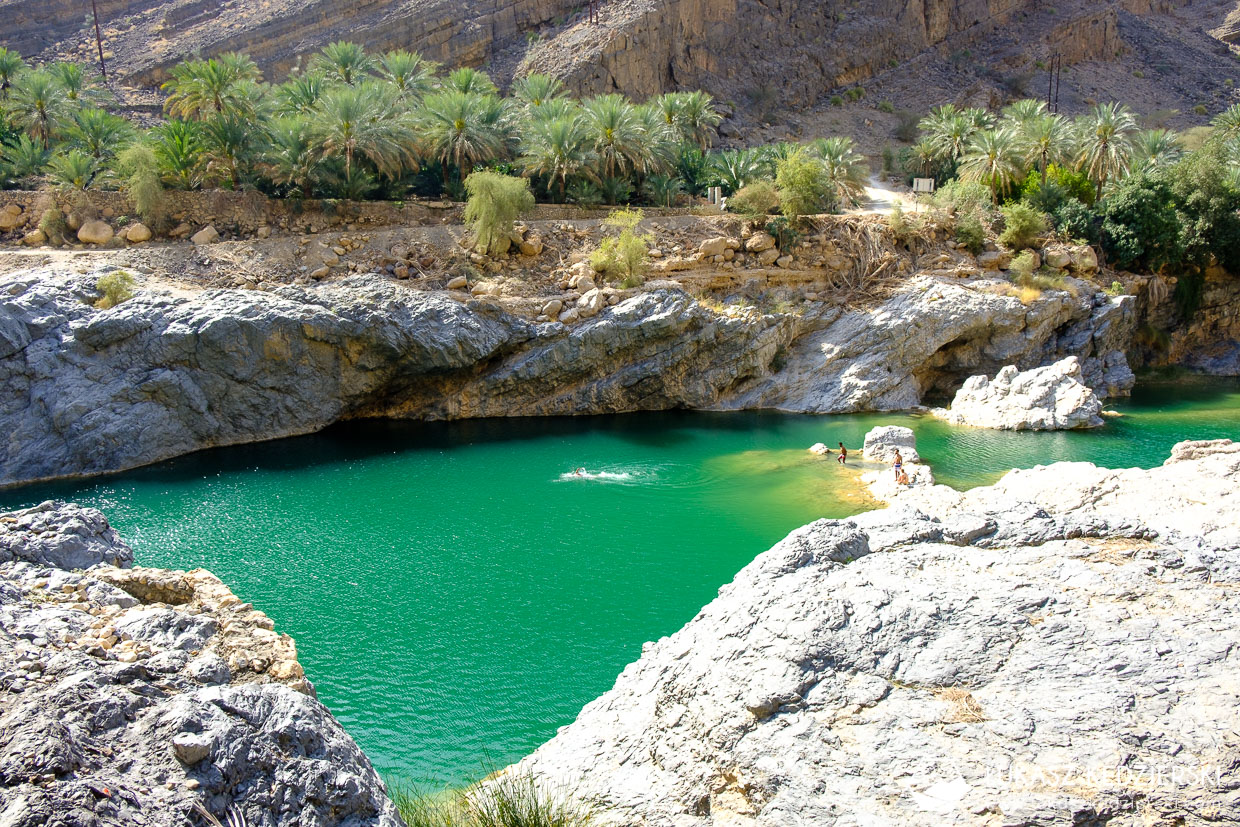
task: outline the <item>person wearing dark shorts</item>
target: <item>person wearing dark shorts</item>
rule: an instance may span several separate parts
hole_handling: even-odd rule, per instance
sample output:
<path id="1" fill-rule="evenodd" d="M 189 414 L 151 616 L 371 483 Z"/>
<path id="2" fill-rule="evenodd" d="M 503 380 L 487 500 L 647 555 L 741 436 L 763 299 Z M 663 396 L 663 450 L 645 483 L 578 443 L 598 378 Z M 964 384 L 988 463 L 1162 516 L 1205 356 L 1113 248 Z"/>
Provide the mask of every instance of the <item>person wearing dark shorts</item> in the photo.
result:
<path id="1" fill-rule="evenodd" d="M 900 452 L 896 449 L 893 467 L 895 478 L 898 480 L 902 472 L 903 466 L 903 460 Z"/>

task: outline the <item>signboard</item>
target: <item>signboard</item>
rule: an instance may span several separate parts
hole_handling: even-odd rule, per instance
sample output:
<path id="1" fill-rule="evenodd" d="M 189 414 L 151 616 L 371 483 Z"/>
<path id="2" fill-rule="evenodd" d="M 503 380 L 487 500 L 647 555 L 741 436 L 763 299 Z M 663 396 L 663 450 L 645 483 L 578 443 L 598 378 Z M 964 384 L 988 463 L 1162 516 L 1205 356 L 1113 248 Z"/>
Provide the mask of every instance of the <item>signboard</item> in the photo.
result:
<path id="1" fill-rule="evenodd" d="M 924 178 L 913 178 L 913 189 L 914 193 L 923 194 L 933 193 L 935 189 L 935 183 L 934 179 Z"/>

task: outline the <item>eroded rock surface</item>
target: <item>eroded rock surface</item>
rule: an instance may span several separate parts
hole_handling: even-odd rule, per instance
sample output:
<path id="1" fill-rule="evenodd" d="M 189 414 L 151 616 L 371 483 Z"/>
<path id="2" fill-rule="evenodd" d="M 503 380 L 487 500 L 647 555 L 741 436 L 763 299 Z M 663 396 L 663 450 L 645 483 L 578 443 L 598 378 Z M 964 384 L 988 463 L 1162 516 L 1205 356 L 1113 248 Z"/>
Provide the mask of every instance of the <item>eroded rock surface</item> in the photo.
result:
<path id="1" fill-rule="evenodd" d="M 1062 430 L 1101 426 L 1102 405 L 1096 394 L 1084 384 L 1079 360 L 1074 355 L 1049 365 L 1019 372 L 1013 365 L 1002 368 L 992 380 L 983 375 L 970 377 L 956 394 L 949 410 L 934 409 L 934 414 L 954 424 L 1005 430 Z"/>
<path id="2" fill-rule="evenodd" d="M 1236 680 L 1240 618 L 1240 443 L 1181 443 L 1160 469 L 1113 471 L 1078 462 L 1009 473 L 999 484 L 963 494 L 941 487 L 905 489 L 892 507 L 846 520 L 822 520 L 800 529 L 750 564 L 679 632 L 648 645 L 612 688 L 522 764 L 549 782 L 609 801 L 612 824 L 654 825 L 965 824 L 1231 823 L 1240 819 L 1239 736 L 1234 725 L 1240 690 Z"/>
<path id="3" fill-rule="evenodd" d="M 273 291 L 213 290 L 187 295 L 145 291 L 111 310 L 92 308 L 98 273 L 81 276 L 36 269 L 0 280 L 0 416 L 0 485 L 43 478 L 121 470 L 204 448 L 309 433 L 343 419 L 383 416 L 420 419 L 608 413 L 683 407 L 713 409 L 773 408 L 810 413 L 898 409 L 918 405 L 924 392 L 950 387 L 993 364 L 1040 364 L 1052 356 L 1080 355 L 1086 381 L 1098 388 L 1128 369 L 1122 353 L 1134 327 L 1132 299 L 1051 291 L 1030 306 L 975 286 L 921 276 L 885 303 L 858 310 L 815 304 L 806 315 L 720 312 L 704 306 L 670 282 L 620 301 L 575 324 L 533 323 L 506 312 L 489 296 L 462 303 L 448 294 L 413 291 L 376 276 L 357 276 L 311 287 L 283 287 Z"/>
<path id="4" fill-rule="evenodd" d="M 396 827 L 399 823 L 380 779 L 353 740 L 317 700 L 299 665 L 293 640 L 274 631 L 272 620 L 239 599 L 209 572 L 116 567 L 94 558 L 130 565 L 133 554 L 97 510 L 47 502 L 37 508 L 0 515 L 0 545 L 7 558 L 0 565 L 0 823 L 10 827 L 56 824 L 66 827 L 156 827 L 202 823 L 189 815 L 197 802 L 222 820 L 233 807 L 252 825 L 267 827 Z M 98 564 L 86 571 L 70 569 L 93 559 Z"/>

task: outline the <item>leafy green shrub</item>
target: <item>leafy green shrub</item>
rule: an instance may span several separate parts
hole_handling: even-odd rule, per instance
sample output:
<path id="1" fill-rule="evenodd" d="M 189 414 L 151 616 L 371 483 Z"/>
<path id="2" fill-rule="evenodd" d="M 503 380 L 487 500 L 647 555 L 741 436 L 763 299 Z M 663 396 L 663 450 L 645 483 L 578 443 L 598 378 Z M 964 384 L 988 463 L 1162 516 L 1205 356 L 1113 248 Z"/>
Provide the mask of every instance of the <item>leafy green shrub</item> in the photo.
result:
<path id="1" fill-rule="evenodd" d="M 779 208 L 779 194 L 773 182 L 762 180 L 746 186 L 737 191 L 728 201 L 729 210 L 754 218 L 775 213 Z"/>
<path id="2" fill-rule="evenodd" d="M 894 137 L 905 143 L 912 143 L 916 140 L 919 133 L 919 127 L 920 115 L 912 110 L 901 109 L 896 112 L 897 118 L 897 124 L 893 131 Z"/>
<path id="3" fill-rule="evenodd" d="M 815 213 L 820 210 L 827 197 L 827 186 L 822 164 L 803 148 L 797 148 L 785 158 L 776 161 L 776 182 L 782 213 L 793 222 L 799 221 L 802 216 Z"/>
<path id="4" fill-rule="evenodd" d="M 890 146 L 884 145 L 881 151 L 881 173 L 886 176 L 893 171 L 895 164 L 895 158 L 894 153 Z"/>
<path id="5" fill-rule="evenodd" d="M 967 213 L 960 216 L 957 220 L 955 228 L 955 239 L 959 245 L 974 255 L 980 254 L 984 248 L 985 242 L 985 229 L 979 218 L 975 214 Z"/>
<path id="6" fill-rule="evenodd" d="M 529 179 L 503 175 L 486 169 L 469 174 L 464 183 L 468 196 L 464 217 L 472 232 L 477 250 L 484 255 L 502 254 L 507 251 L 511 243 L 510 237 L 516 218 L 534 207 L 534 197 L 529 188 Z"/>
<path id="7" fill-rule="evenodd" d="M 1009 270 L 1013 277 L 1013 280 L 1020 284 L 1026 284 L 1033 274 L 1037 267 L 1035 255 L 1031 250 L 1025 250 L 1015 256 L 1012 260 L 1009 266 Z"/>
<path id="8" fill-rule="evenodd" d="M 895 112 L 895 107 L 889 100 L 884 100 L 879 103 L 877 107 L 879 111 L 890 114 Z"/>
<path id="9" fill-rule="evenodd" d="M 888 224 L 894 240 L 911 250 L 921 236 L 922 228 L 922 221 L 916 216 L 909 217 L 898 203 L 893 209 L 888 218 Z"/>
<path id="10" fill-rule="evenodd" d="M 596 823 L 598 808 L 594 803 L 576 801 L 541 787 L 527 774 L 502 773 L 491 777 L 489 781 L 456 791 L 437 794 L 426 794 L 409 785 L 391 780 L 387 782 L 388 793 L 406 827 L 588 827 Z"/>
<path id="11" fill-rule="evenodd" d="M 1108 296 L 1115 297 L 1125 294 L 1125 289 L 1122 283 L 1118 281 L 1113 281 L 1109 287 L 1104 291 Z"/>
<path id="12" fill-rule="evenodd" d="M 780 216 L 772 219 L 765 224 L 764 230 L 776 239 L 777 246 L 782 250 L 790 250 L 800 239 L 801 235 L 787 218 Z"/>
<path id="13" fill-rule="evenodd" d="M 833 95 L 830 99 L 830 104 L 833 106 L 843 106 L 844 102 L 844 98 L 838 95 Z"/>
<path id="14" fill-rule="evenodd" d="M 1074 198 L 1068 198 L 1052 213 L 1052 223 L 1057 233 L 1066 238 L 1084 241 L 1093 244 L 1100 243 L 1100 236 L 1095 214 L 1086 205 Z"/>
<path id="15" fill-rule="evenodd" d="M 62 212 L 54 203 L 41 216 L 38 227 L 53 243 L 61 243 L 68 229 Z"/>
<path id="16" fill-rule="evenodd" d="M 1017 251 L 1035 246 L 1049 226 L 1045 215 L 1027 204 L 1019 202 L 1001 208 L 1005 223 L 1005 228 L 998 238 L 999 242 L 1010 249 Z"/>
<path id="17" fill-rule="evenodd" d="M 931 198 L 934 206 L 957 216 L 969 214 L 988 221 L 994 212 L 993 197 L 988 187 L 978 182 L 965 182 L 958 180 L 953 180 L 939 188 Z"/>
<path id="18" fill-rule="evenodd" d="M 863 87 L 859 86 L 848 89 L 845 93 L 845 97 L 851 101 L 858 101 L 865 97 L 865 91 Z"/>
<path id="19" fill-rule="evenodd" d="M 102 276 L 97 280 L 96 287 L 103 295 L 96 301 L 94 306 L 99 309 L 108 309 L 116 306 L 132 298 L 134 294 L 136 283 L 132 275 L 122 270 L 117 270 Z"/>
<path id="20" fill-rule="evenodd" d="M 590 254 L 590 262 L 595 271 L 602 273 L 609 278 L 619 279 L 622 287 L 634 287 L 640 285 L 644 274 L 649 265 L 649 249 L 654 240 L 651 234 L 638 234 L 635 229 L 644 216 L 640 209 L 620 209 L 612 212 L 603 222 L 607 227 L 618 230 L 617 234 L 604 237 L 597 248 Z"/>
<path id="21" fill-rule="evenodd" d="M 1164 265 L 1178 264 L 1183 256 L 1180 220 L 1174 209 L 1167 208 L 1174 203 L 1174 194 L 1164 179 L 1148 174 L 1138 174 L 1125 179 L 1101 204 L 1103 243 L 1113 264 L 1120 269 L 1140 268 L 1155 272 Z"/>

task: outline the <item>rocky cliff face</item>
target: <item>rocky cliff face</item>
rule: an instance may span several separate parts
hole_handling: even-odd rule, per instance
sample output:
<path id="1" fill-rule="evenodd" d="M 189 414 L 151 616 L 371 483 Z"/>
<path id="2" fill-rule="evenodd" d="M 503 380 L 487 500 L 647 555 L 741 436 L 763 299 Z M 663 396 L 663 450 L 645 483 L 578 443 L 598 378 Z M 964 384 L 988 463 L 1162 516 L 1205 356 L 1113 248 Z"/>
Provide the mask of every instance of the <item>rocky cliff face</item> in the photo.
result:
<path id="1" fill-rule="evenodd" d="M 1116 391 L 1132 381 L 1120 350 L 1131 325 L 1130 300 L 1051 293 L 1029 306 L 975 284 L 919 277 L 885 304 L 850 311 L 818 303 L 807 315 L 715 312 L 673 286 L 635 295 L 576 325 L 532 324 L 482 300 L 461 302 L 445 293 L 418 292 L 370 275 L 304 288 L 210 291 L 186 296 L 149 291 L 107 311 L 93 309 L 95 277 L 32 271 L 0 280 L 0 382 L 8 391 L 0 402 L 0 484 L 134 467 L 198 449 L 312 432 L 341 419 L 376 416 L 430 419 L 616 412 L 682 407 L 724 409 L 775 407 L 793 411 L 828 412 L 905 408 L 919 403 L 924 392 L 1006 363 L 1031 364 L 1068 353 L 1082 356 L 1090 383 Z"/>
<path id="2" fill-rule="evenodd" d="M 548 782 L 608 801 L 610 822 L 623 825 L 1000 824 L 1207 823 L 1240 820 L 1240 798 L 1233 774 L 1240 750 L 1234 726 L 1240 585 L 1240 443 L 1180 443 L 1161 469 L 1110 471 L 1079 462 L 1010 473 L 997 485 L 960 494 L 942 487 L 907 489 L 888 510 L 807 525 L 758 558 L 678 633 L 643 647 L 642 658 L 625 669 L 613 688 L 520 765 Z"/>
<path id="3" fill-rule="evenodd" d="M 292 639 L 274 632 L 271 620 L 237 598 L 211 573 L 132 568 L 132 552 L 97 511 L 47 502 L 32 509 L 0 515 L 0 703 L 0 822 L 10 826 L 124 827 L 203 823 L 196 806 L 226 822 L 229 812 L 240 814 L 248 824 L 275 827 L 396 827 L 400 824 L 381 782 L 361 750 L 317 700 L 298 663 Z"/>

